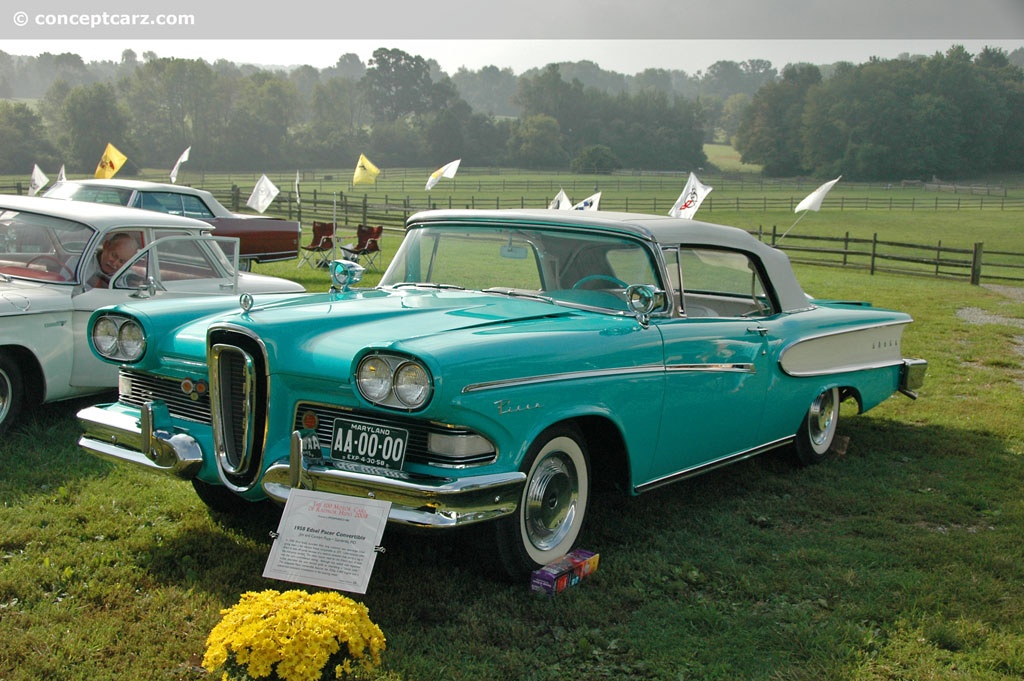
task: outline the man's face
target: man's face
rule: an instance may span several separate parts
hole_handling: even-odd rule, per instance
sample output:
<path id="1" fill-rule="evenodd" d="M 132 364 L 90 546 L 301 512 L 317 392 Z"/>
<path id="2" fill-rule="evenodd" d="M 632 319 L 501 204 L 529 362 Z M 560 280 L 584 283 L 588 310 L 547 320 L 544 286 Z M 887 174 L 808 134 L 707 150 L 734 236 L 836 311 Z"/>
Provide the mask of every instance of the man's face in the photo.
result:
<path id="1" fill-rule="evenodd" d="M 130 239 L 118 239 L 109 241 L 104 248 L 100 260 L 100 266 L 105 274 L 110 275 L 117 271 L 136 251 Z"/>

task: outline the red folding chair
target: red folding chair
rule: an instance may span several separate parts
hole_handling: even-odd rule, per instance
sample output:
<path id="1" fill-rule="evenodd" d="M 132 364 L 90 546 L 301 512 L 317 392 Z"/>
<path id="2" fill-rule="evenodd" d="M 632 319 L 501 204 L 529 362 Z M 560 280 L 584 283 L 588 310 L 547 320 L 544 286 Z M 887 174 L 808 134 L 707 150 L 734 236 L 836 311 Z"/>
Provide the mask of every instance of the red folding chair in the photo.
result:
<path id="1" fill-rule="evenodd" d="M 384 226 L 369 227 L 361 224 L 357 226 L 356 244 L 341 246 L 341 251 L 350 259 L 359 263 L 369 271 L 380 271 L 380 243 Z"/>
<path id="2" fill-rule="evenodd" d="M 330 259 L 326 253 L 333 255 L 335 248 L 334 234 L 335 224 L 330 222 L 314 221 L 311 226 L 313 231 L 310 243 L 301 247 L 300 259 L 297 268 L 306 264 L 312 267 L 323 267 L 329 264 Z"/>

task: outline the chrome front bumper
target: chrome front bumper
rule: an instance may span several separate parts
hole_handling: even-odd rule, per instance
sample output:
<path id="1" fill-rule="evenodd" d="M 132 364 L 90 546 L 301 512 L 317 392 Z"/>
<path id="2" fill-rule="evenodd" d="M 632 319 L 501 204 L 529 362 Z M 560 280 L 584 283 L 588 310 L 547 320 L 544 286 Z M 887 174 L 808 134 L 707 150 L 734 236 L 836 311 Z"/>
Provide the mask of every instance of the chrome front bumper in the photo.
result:
<path id="1" fill-rule="evenodd" d="M 195 438 L 182 433 L 174 433 L 167 407 L 163 402 L 149 402 L 141 409 L 139 418 L 97 406 L 89 407 L 78 412 L 77 418 L 83 433 L 79 440 L 79 446 L 89 453 L 113 461 L 133 464 L 148 470 L 167 474 L 184 479 L 190 479 L 196 476 L 203 461 L 201 448 Z"/>
<path id="2" fill-rule="evenodd" d="M 391 502 L 389 521 L 418 527 L 449 528 L 493 519 L 514 513 L 518 506 L 526 476 L 520 472 L 458 478 L 426 476 L 324 460 L 315 433 L 295 431 L 292 435 L 288 462 L 273 463 L 262 476 L 263 491 L 275 501 L 284 505 L 292 487 Z M 135 465 L 145 469 L 183 479 L 194 478 L 203 464 L 202 450 L 195 438 L 183 433 L 174 433 L 166 406 L 160 401 L 145 404 L 138 417 L 97 406 L 89 407 L 78 412 L 77 417 L 83 432 L 78 444 L 85 451 L 108 460 Z"/>
<path id="3" fill-rule="evenodd" d="M 292 434 L 289 461 L 272 464 L 263 475 L 262 484 L 267 495 L 279 503 L 286 502 L 291 489 L 299 488 L 391 502 L 389 520 L 400 524 L 431 528 L 448 528 L 489 520 L 514 513 L 517 509 L 526 477 L 524 473 L 518 472 L 458 478 L 419 476 L 401 471 L 389 471 L 386 478 L 382 469 L 330 461 L 322 458 L 316 436 L 310 431 L 296 431 Z"/>

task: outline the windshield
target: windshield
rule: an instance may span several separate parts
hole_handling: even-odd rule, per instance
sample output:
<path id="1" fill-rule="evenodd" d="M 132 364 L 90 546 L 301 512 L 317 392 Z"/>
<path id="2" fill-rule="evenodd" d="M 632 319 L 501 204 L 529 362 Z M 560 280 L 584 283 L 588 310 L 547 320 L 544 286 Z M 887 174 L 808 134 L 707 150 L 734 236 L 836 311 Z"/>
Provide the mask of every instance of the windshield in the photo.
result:
<path id="1" fill-rule="evenodd" d="M 68 283 L 75 281 L 75 269 L 85 247 L 95 233 L 91 228 L 80 223 L 40 214 L 10 210 L 0 209 L 0 274 L 47 282 Z"/>
<path id="2" fill-rule="evenodd" d="M 48 198 L 69 199 L 97 203 L 127 206 L 132 194 L 132 190 L 124 188 L 105 186 L 83 185 L 73 183 L 63 182 L 53 186 L 44 193 Z"/>
<path id="3" fill-rule="evenodd" d="M 652 252 L 643 242 L 625 237 L 565 230 L 484 226 L 438 226 L 410 229 L 380 284 L 385 287 L 417 285 L 471 289 L 506 295 L 541 297 L 562 303 L 619 311 L 626 311 L 625 288 L 635 284 L 647 284 L 662 288 L 658 267 Z"/>

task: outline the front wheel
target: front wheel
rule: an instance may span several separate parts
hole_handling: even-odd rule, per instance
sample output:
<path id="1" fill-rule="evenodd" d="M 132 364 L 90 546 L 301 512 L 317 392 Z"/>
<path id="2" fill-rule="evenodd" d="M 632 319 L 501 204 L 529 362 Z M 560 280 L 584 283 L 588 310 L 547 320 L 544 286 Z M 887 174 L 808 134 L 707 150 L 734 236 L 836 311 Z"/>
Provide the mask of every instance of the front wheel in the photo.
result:
<path id="1" fill-rule="evenodd" d="M 575 427 L 564 425 L 550 428 L 542 433 L 531 447 L 524 461 L 527 479 L 515 514 L 497 521 L 495 529 L 502 566 L 511 578 L 527 576 L 531 571 L 567 554 L 577 541 L 585 519 L 591 485 L 588 455 L 583 437 Z"/>
<path id="2" fill-rule="evenodd" d="M 17 363 L 8 355 L 0 353 L 0 433 L 5 432 L 15 420 L 23 407 L 26 397 L 21 371 Z"/>
<path id="3" fill-rule="evenodd" d="M 796 453 L 801 463 L 809 465 L 821 462 L 831 453 L 838 425 L 840 404 L 839 389 L 834 387 L 824 391 L 817 396 L 810 406 L 795 439 Z"/>

